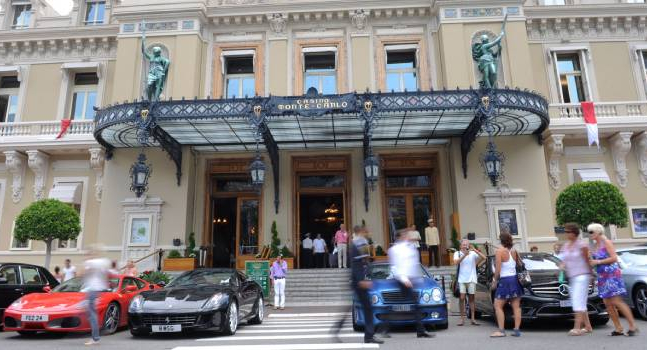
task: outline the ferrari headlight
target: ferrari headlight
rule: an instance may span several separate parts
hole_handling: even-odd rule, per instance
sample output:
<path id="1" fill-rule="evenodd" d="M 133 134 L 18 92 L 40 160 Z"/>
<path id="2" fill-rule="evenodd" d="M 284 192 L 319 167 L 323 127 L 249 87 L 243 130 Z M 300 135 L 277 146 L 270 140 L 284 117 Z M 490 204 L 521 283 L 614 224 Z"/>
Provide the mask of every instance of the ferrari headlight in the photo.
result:
<path id="1" fill-rule="evenodd" d="M 8 307 L 15 310 L 21 310 L 23 305 L 21 298 L 20 298 L 16 300 Z"/>
<path id="2" fill-rule="evenodd" d="M 141 295 L 136 295 L 132 300 L 129 306 L 128 311 L 131 313 L 139 313 L 143 311 L 143 307 L 144 299 Z"/>
<path id="3" fill-rule="evenodd" d="M 424 292 L 421 298 L 423 303 L 429 303 L 431 300 L 431 294 L 427 292 Z"/>
<path id="4" fill-rule="evenodd" d="M 379 303 L 379 297 L 375 294 L 371 296 L 371 303 L 374 305 L 378 303 Z"/>
<path id="5" fill-rule="evenodd" d="M 216 293 L 208 300 L 205 303 L 202 308 L 204 310 L 216 309 L 220 307 L 220 306 L 227 298 L 226 294 L 220 293 Z"/>
<path id="6" fill-rule="evenodd" d="M 440 302 L 443 298 L 443 294 L 440 288 L 435 288 L 432 290 L 431 297 L 434 302 Z"/>

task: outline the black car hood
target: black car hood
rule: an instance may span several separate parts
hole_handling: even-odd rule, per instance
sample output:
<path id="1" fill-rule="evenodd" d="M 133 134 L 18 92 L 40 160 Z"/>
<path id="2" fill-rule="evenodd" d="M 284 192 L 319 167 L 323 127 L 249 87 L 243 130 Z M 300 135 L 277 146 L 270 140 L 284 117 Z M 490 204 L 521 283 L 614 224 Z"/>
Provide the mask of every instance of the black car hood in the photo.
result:
<path id="1" fill-rule="evenodd" d="M 541 285 L 546 284 L 555 283 L 559 281 L 559 270 L 528 270 L 532 281 L 532 285 Z"/>
<path id="2" fill-rule="evenodd" d="M 193 311 L 200 310 L 205 303 L 213 296 L 218 293 L 229 294 L 233 291 L 229 286 L 209 285 L 204 286 L 168 288 L 160 290 L 148 291 L 141 294 L 144 299 L 143 308 L 143 312 L 154 311 L 159 311 L 163 310 L 171 312 Z"/>

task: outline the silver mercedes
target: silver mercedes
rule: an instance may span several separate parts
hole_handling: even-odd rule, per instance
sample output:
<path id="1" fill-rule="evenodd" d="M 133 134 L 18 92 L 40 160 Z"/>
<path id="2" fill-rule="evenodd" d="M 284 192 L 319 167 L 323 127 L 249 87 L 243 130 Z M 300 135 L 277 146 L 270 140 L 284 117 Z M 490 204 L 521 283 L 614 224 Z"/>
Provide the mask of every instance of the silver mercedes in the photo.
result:
<path id="1" fill-rule="evenodd" d="M 643 246 L 628 248 L 621 248 L 616 251 L 619 258 L 623 276 L 628 292 L 626 299 L 630 306 L 634 308 L 642 319 L 647 320 L 647 247 Z"/>

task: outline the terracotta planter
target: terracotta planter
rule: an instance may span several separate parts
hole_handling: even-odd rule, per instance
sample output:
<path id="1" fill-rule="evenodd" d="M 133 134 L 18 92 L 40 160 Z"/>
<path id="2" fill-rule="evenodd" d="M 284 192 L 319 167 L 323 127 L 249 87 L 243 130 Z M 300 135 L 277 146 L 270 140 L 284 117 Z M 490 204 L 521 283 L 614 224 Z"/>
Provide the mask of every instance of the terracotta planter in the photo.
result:
<path id="1" fill-rule="evenodd" d="M 163 265 L 164 271 L 189 271 L 194 270 L 197 266 L 197 260 L 194 258 L 167 258 L 163 260 Z"/>
<path id="2" fill-rule="evenodd" d="M 373 262 L 388 262 L 389 259 L 388 256 L 372 256 Z"/>

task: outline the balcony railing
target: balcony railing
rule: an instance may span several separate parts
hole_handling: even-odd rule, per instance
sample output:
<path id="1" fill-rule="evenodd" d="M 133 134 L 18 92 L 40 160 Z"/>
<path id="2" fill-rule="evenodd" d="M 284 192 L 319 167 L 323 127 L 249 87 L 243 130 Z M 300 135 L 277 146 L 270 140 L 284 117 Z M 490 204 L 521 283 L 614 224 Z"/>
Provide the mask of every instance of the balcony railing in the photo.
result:
<path id="1" fill-rule="evenodd" d="M 643 116 L 647 117 L 647 101 L 635 101 L 631 102 L 608 102 L 594 103 L 594 107 L 597 118 L 622 117 L 639 117 Z M 583 118 L 582 108 L 580 104 L 551 104 L 549 107 L 549 114 L 552 119 L 577 118 Z"/>
<path id="2" fill-rule="evenodd" d="M 6 138 L 21 137 L 35 137 L 40 139 L 40 137 L 49 138 L 49 137 L 54 138 L 61 132 L 61 121 L 45 121 L 43 122 L 27 122 L 5 123 L 0 123 L 0 137 Z M 95 124 L 93 120 L 80 120 L 78 121 L 72 121 L 71 124 L 62 138 L 63 139 L 69 136 L 84 136 L 93 137 L 93 135 Z"/>

